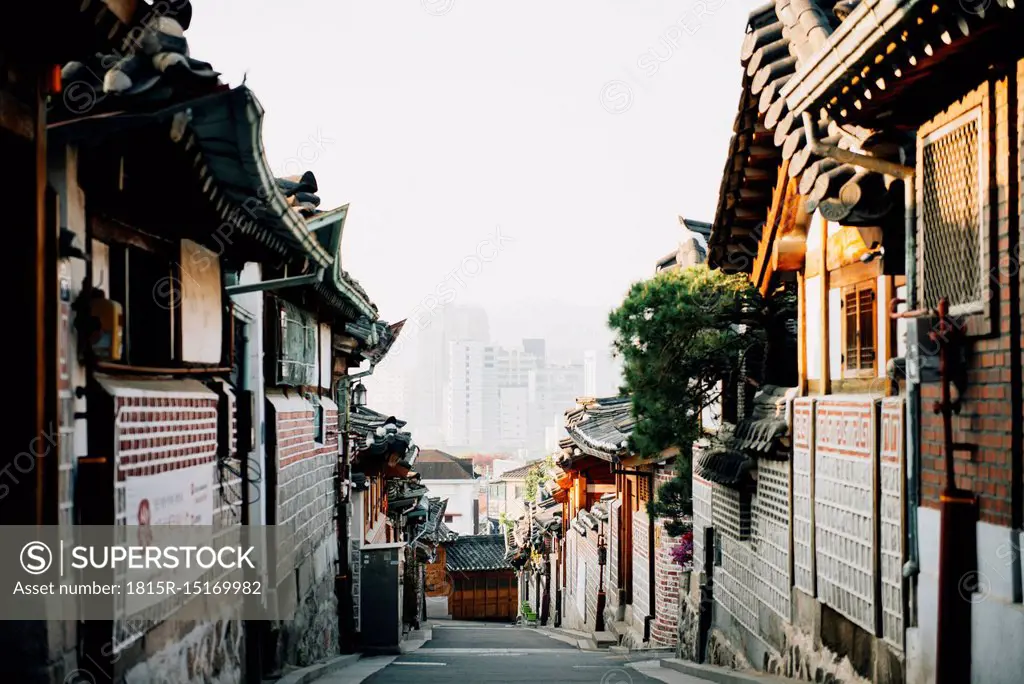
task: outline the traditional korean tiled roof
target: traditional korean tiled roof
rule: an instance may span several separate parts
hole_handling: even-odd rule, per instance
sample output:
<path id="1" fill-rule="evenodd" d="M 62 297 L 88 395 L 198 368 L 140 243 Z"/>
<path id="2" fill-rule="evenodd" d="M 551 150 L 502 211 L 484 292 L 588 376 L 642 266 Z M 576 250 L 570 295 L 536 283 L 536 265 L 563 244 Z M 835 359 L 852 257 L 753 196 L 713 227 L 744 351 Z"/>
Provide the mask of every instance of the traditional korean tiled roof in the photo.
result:
<path id="1" fill-rule="evenodd" d="M 389 515 L 401 515 L 409 512 L 417 507 L 422 507 L 424 511 L 424 520 L 428 520 L 429 504 L 427 497 L 428 488 L 415 480 L 394 478 L 387 480 L 386 491 Z"/>
<path id="2" fill-rule="evenodd" d="M 133 28 L 125 37 L 124 50 L 93 54 L 65 64 L 62 73 L 62 92 L 66 95 L 55 100 L 51 115 L 56 121 L 119 111 L 150 111 L 214 92 L 219 84 L 219 73 L 208 63 L 192 58 L 184 33 L 190 26 L 192 15 L 191 2 L 180 0 L 174 3 L 168 3 L 163 13 L 144 14 L 148 5 L 141 3 L 135 18 L 130 22 Z"/>
<path id="3" fill-rule="evenodd" d="M 789 178 L 799 179 L 799 193 L 808 199 L 805 209 L 809 213 L 818 210 L 828 219 L 850 225 L 875 225 L 901 200 L 882 175 L 815 155 L 809 147 L 803 120 L 790 111 L 782 92 L 788 81 L 822 49 L 839 20 L 834 11 L 836 0 L 777 0 L 751 12 L 740 58 L 744 68 L 741 96 L 722 180 L 712 236 L 709 243 L 709 263 L 726 271 L 750 271 L 752 259 L 730 259 L 731 248 L 747 254 L 757 254 L 757 244 L 772 201 L 780 167 L 786 162 Z M 867 130 L 839 124 L 828 116 L 816 117 L 812 129 L 817 141 L 855 151 L 874 150 L 879 156 L 900 157 L 902 140 L 880 140 Z"/>
<path id="4" fill-rule="evenodd" d="M 679 216 L 679 222 L 685 228 L 687 234 L 676 249 L 658 261 L 656 268 L 656 272 L 673 269 L 684 268 L 705 262 L 707 257 L 707 240 L 711 235 L 712 223 L 699 222 Z"/>
<path id="5" fill-rule="evenodd" d="M 1013 0 L 993 0 L 938 3 L 919 0 L 865 0 L 838 4 L 835 11 L 843 21 L 813 57 L 801 65 L 784 91 L 788 107 L 795 111 L 816 111 L 823 108 L 836 121 L 858 125 L 913 128 L 949 104 L 950 93 L 965 93 L 979 83 L 979 72 L 996 62 L 1013 63 L 1022 56 L 1020 37 L 1024 22 L 1024 12 Z"/>
<path id="6" fill-rule="evenodd" d="M 423 480 L 473 480 L 477 477 L 473 470 L 472 462 L 467 459 L 461 459 L 441 451 L 433 449 L 426 449 L 421 451 L 418 458 L 417 471 Z"/>
<path id="7" fill-rule="evenodd" d="M 159 130 L 159 139 L 176 144 L 210 210 L 207 222 L 220 226 L 221 239 L 237 247 L 252 240 L 272 250 L 287 263 L 324 268 L 332 265 L 332 258 L 306 228 L 296 195 L 287 190 L 287 180 L 274 179 L 264 152 L 262 138 L 263 108 L 246 86 L 230 89 L 219 81 L 219 74 L 207 63 L 192 59 L 184 33 L 191 23 L 191 4 L 182 0 L 151 6 L 141 2 L 122 49 L 65 64 L 62 75 L 63 93 L 53 99 L 48 128 L 55 141 L 100 145 L 108 135 L 125 135 L 137 128 Z"/>
<path id="8" fill-rule="evenodd" d="M 525 480 L 526 478 L 533 469 L 543 462 L 543 459 L 537 459 L 527 463 L 522 466 L 506 471 L 495 482 L 515 480 Z"/>
<path id="9" fill-rule="evenodd" d="M 460 536 L 446 547 L 446 569 L 450 572 L 492 571 L 512 569 L 512 566 L 505 556 L 505 541 L 502 535 L 475 535 L 473 536 Z"/>
<path id="10" fill-rule="evenodd" d="M 377 307 L 368 297 L 364 289 L 341 268 L 341 243 L 348 212 L 349 204 L 329 211 L 314 211 L 305 216 L 307 228 L 316 238 L 333 260 L 328 277 L 322 282 L 316 284 L 315 289 L 327 302 L 339 310 L 342 315 L 354 319 L 362 317 L 372 322 L 371 324 L 377 331 Z M 311 172 L 307 172 L 302 178 L 305 184 L 299 187 L 316 187 L 316 180 Z M 300 194 L 297 190 L 292 189 L 290 199 Z M 279 188 L 283 179 L 278 179 Z"/>
<path id="11" fill-rule="evenodd" d="M 779 441 L 789 436 L 789 420 L 787 414 L 787 401 L 796 396 L 797 389 L 766 385 L 761 387 L 755 395 L 749 415 L 739 421 L 732 433 L 728 442 L 730 448 L 749 451 L 760 457 L 774 457 L 780 452 L 777 448 Z"/>
<path id="12" fill-rule="evenodd" d="M 448 498 L 440 498 L 430 497 L 429 502 L 429 511 L 421 539 L 425 541 L 437 544 L 449 543 L 457 538 L 458 534 L 448 528 L 443 521 L 448 502 Z"/>
<path id="13" fill-rule="evenodd" d="M 377 412 L 364 406 L 352 406 L 350 412 L 350 435 L 353 440 L 358 457 L 400 453 L 404 459 L 411 450 L 415 449 L 411 433 L 400 430 L 407 422 Z"/>
<path id="14" fill-rule="evenodd" d="M 714 483 L 734 488 L 738 487 L 748 482 L 750 477 L 749 472 L 756 468 L 756 461 L 743 452 L 721 446 L 715 446 L 700 452 L 693 464 L 693 471 L 697 476 Z"/>
<path id="15" fill-rule="evenodd" d="M 565 426 L 571 441 L 563 446 L 563 452 L 569 450 L 568 461 L 577 455 L 577 450 L 581 453 L 609 461 L 614 461 L 629 454 L 628 441 L 635 424 L 630 397 L 616 397 L 612 398 L 579 398 L 577 407 L 566 411 Z"/>

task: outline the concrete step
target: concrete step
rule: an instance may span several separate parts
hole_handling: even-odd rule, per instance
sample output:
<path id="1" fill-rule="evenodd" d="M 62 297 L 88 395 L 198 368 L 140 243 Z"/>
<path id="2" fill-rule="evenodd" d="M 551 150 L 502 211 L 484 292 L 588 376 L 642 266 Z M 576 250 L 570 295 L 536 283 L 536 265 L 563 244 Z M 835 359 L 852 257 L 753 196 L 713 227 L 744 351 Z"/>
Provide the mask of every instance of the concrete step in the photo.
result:
<path id="1" fill-rule="evenodd" d="M 599 632 L 593 632 L 592 639 L 599 648 L 607 648 L 612 645 L 618 645 L 619 639 L 617 635 L 609 631 L 603 631 Z"/>
<path id="2" fill-rule="evenodd" d="M 626 634 L 628 630 L 628 624 L 624 621 L 610 621 L 606 623 L 608 631 L 609 631 L 619 636 Z"/>
<path id="3" fill-rule="evenodd" d="M 722 667 L 700 664 L 676 658 L 664 658 L 659 662 L 663 668 L 670 669 L 683 674 L 718 684 L 745 684 L 749 683 L 764 684 L 791 684 L 794 680 L 748 671 L 740 671 Z"/>

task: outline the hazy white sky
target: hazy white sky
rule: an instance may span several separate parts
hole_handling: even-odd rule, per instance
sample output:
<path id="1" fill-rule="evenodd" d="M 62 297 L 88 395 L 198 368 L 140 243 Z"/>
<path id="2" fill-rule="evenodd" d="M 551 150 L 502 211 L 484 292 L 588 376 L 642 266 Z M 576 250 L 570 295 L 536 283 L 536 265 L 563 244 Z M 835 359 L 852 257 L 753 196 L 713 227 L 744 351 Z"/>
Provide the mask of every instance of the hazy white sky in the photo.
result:
<path id="1" fill-rule="evenodd" d="M 344 265 L 366 288 L 388 321 L 403 319 L 445 282 L 458 292 L 458 302 L 484 304 L 491 312 L 523 299 L 555 299 L 612 309 L 632 281 L 652 275 L 654 262 L 673 248 L 680 236 L 679 213 L 702 221 L 712 218 L 740 88 L 739 52 L 746 17 L 758 0 L 520 0 L 514 3 L 491 0 L 289 0 L 195 0 L 192 27 L 187 33 L 193 57 L 212 62 L 231 86 L 245 77 L 266 110 L 264 143 L 277 176 L 310 168 L 318 178 L 323 209 L 351 202 L 343 249 Z M 494 238 L 498 226 L 503 237 L 498 253 L 483 241 Z"/>

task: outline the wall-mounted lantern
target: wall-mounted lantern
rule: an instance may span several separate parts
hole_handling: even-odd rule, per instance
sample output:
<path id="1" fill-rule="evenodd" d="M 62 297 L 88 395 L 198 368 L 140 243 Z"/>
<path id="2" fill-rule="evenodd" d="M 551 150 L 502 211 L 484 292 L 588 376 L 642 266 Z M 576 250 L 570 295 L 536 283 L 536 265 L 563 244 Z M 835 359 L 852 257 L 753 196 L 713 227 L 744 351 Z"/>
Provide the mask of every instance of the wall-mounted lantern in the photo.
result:
<path id="1" fill-rule="evenodd" d="M 352 402 L 354 406 L 365 406 L 367 398 L 367 390 L 364 384 L 360 382 L 352 390 Z"/>

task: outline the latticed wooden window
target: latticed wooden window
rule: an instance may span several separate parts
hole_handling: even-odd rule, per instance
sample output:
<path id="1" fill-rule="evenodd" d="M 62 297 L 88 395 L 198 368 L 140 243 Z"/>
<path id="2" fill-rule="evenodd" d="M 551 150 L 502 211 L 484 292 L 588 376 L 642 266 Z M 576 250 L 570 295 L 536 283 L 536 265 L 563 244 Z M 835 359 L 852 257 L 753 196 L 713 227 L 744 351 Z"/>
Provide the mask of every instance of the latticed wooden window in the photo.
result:
<path id="1" fill-rule="evenodd" d="M 843 321 L 843 353 L 842 357 L 844 377 L 873 377 L 876 372 L 876 337 L 875 280 L 870 280 L 843 288 L 841 302 Z"/>
<path id="2" fill-rule="evenodd" d="M 638 483 L 638 496 L 641 503 L 645 503 L 651 501 L 650 483 L 649 478 L 644 476 L 637 477 Z"/>
<path id="3" fill-rule="evenodd" d="M 983 106 L 977 106 L 931 131 L 921 139 L 920 156 L 920 212 L 922 224 L 919 234 L 921 267 L 921 294 L 924 305 L 935 308 L 942 297 L 948 298 L 953 315 L 982 312 L 986 274 L 982 265 L 988 231 L 983 215 L 986 170 L 984 143 L 985 138 Z"/>

